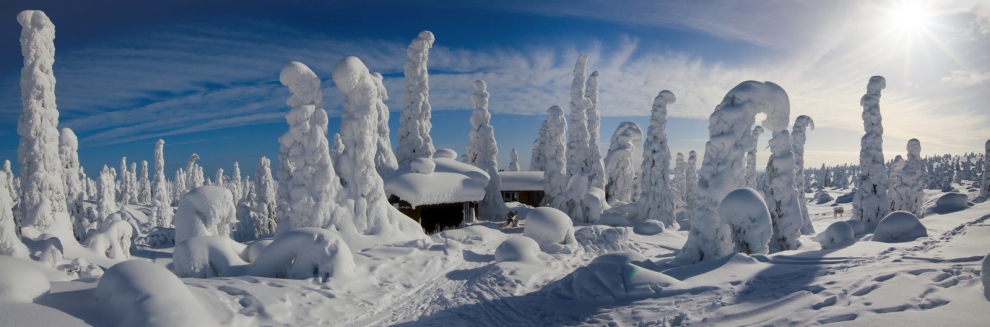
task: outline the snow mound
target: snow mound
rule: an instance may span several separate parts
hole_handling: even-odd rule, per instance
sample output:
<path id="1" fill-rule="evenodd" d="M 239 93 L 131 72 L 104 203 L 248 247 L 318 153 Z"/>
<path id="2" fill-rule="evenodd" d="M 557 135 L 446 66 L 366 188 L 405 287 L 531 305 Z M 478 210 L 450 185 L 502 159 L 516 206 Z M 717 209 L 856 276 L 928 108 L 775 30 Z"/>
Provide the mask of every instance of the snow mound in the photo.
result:
<path id="1" fill-rule="evenodd" d="M 301 279 L 317 277 L 324 282 L 331 277 L 337 277 L 347 275 L 354 271 L 355 265 L 352 255 L 348 246 L 335 231 L 317 228 L 302 228 L 292 230 L 280 235 L 271 243 L 262 249 L 257 258 L 251 265 L 248 274 L 253 276 L 283 278 Z"/>
<path id="2" fill-rule="evenodd" d="M 226 276 L 236 276 L 243 274 L 243 266 L 248 264 L 241 254 L 245 252 L 246 246 L 226 237 L 218 236 L 198 236 L 183 241 L 176 245 L 173 254 L 173 269 L 178 276 L 183 277 L 206 278 Z"/>
<path id="3" fill-rule="evenodd" d="M 861 221 L 853 219 L 849 219 L 851 220 L 846 220 L 845 222 L 850 225 L 853 230 L 854 234 L 854 237 L 858 237 L 857 238 L 862 236 L 866 233 L 865 226 Z"/>
<path id="4" fill-rule="evenodd" d="M 736 253 L 757 254 L 767 254 L 769 250 L 768 244 L 772 236 L 772 225 L 769 211 L 761 195 L 755 190 L 748 188 L 741 188 L 728 193 L 719 205 L 718 209 L 722 222 L 729 226 Z"/>
<path id="5" fill-rule="evenodd" d="M 826 192 L 820 192 L 816 194 L 815 193 L 814 197 L 816 204 L 824 204 L 833 200 L 834 200 L 834 198 Z"/>
<path id="6" fill-rule="evenodd" d="M 935 201 L 935 205 L 927 208 L 924 215 L 933 214 L 945 214 L 954 212 L 969 208 L 973 204 L 968 201 L 968 195 L 955 192 L 950 192 L 941 196 Z"/>
<path id="7" fill-rule="evenodd" d="M 434 154 L 433 153 L 433 158 L 437 158 L 456 159 L 457 157 L 457 152 L 451 149 L 447 148 L 442 148 L 437 150 L 436 150 Z"/>
<path id="8" fill-rule="evenodd" d="M 88 262 L 85 258 L 77 258 L 72 260 L 69 264 L 59 266 L 57 270 L 64 272 L 71 277 L 78 278 L 99 278 L 104 274 L 104 270 L 96 264 Z"/>
<path id="9" fill-rule="evenodd" d="M 838 221 L 828 226 L 825 231 L 815 236 L 814 240 L 820 243 L 823 249 L 837 248 L 846 246 L 855 242 L 855 233 L 852 226 L 847 221 Z"/>
<path id="10" fill-rule="evenodd" d="M 537 262 L 541 260 L 536 256 L 540 251 L 539 245 L 531 238 L 523 236 L 513 236 L 502 242 L 495 250 L 494 254 L 496 262 Z"/>
<path id="11" fill-rule="evenodd" d="M 432 160 L 428 158 L 416 158 L 410 164 L 412 172 L 420 174 L 432 174 L 436 167 L 436 163 Z"/>
<path id="12" fill-rule="evenodd" d="M 478 245 L 498 241 L 503 241 L 507 235 L 498 230 L 487 227 L 483 225 L 474 225 L 464 228 L 447 230 L 440 233 L 440 236 L 446 240 L 451 240 L 465 244 Z"/>
<path id="13" fill-rule="evenodd" d="M 231 192 L 225 188 L 216 186 L 202 186 L 192 190 L 181 198 L 177 211 L 174 217 L 175 231 L 175 242 L 179 243 L 190 238 L 200 236 L 228 236 L 230 228 L 229 224 L 236 221 L 236 210 Z"/>
<path id="14" fill-rule="evenodd" d="M 130 250 L 134 235 L 138 234 L 133 226 L 129 222 L 122 220 L 118 220 L 103 226 L 99 232 L 88 237 L 85 246 L 97 253 L 102 254 L 110 259 L 123 260 L 130 257 Z"/>
<path id="15" fill-rule="evenodd" d="M 663 223 L 659 221 L 655 220 L 646 220 L 634 226 L 633 232 L 640 235 L 654 235 L 665 232 L 665 227 Z"/>
<path id="16" fill-rule="evenodd" d="M 140 237 L 137 241 L 138 243 L 146 245 L 153 248 L 158 248 L 171 247 L 175 245 L 175 229 L 167 227 L 155 227 L 146 235 Z"/>
<path id="17" fill-rule="evenodd" d="M 619 228 L 596 225 L 582 228 L 575 231 L 575 238 L 578 244 L 582 246 L 588 252 L 601 254 L 611 252 L 630 250 L 629 241 L 629 232 L 627 228 Z"/>
<path id="18" fill-rule="evenodd" d="M 96 288 L 97 306 L 102 308 L 105 318 L 113 320 L 112 326 L 217 326 L 215 319 L 204 311 L 202 306 L 180 279 L 166 269 L 149 261 L 141 260 L 128 260 L 110 267 L 99 281 Z"/>
<path id="19" fill-rule="evenodd" d="M 671 277 L 655 271 L 655 265 L 641 254 L 630 251 L 623 251 L 610 253 L 597 257 L 586 266 L 577 269 L 565 277 L 551 289 L 550 296 L 566 300 L 577 300 L 595 302 L 610 302 L 634 300 L 657 296 L 661 293 L 662 289 L 676 286 L 681 282 Z"/>
<path id="20" fill-rule="evenodd" d="M 839 196 L 835 199 L 835 203 L 838 204 L 842 204 L 851 203 L 856 194 L 856 190 L 854 188 L 854 190 L 848 193 Z"/>
<path id="21" fill-rule="evenodd" d="M 572 221 L 566 214 L 559 210 L 548 207 L 540 207 L 529 211 L 526 217 L 524 228 L 524 236 L 530 237 L 538 243 L 543 251 L 548 252 L 555 252 L 563 250 L 562 245 L 572 245 L 576 243 Z"/>
<path id="22" fill-rule="evenodd" d="M 928 236 L 927 231 L 925 227 L 914 214 L 904 211 L 896 211 L 889 214 L 880 221 L 874 233 L 872 240 L 877 242 L 892 243 L 905 242 L 912 241 L 918 238 Z"/>
<path id="23" fill-rule="evenodd" d="M 14 257 L 4 255 L 0 255 L 0 302 L 31 302 L 36 298 L 50 291 L 50 284 L 44 272 L 30 263 Z"/>

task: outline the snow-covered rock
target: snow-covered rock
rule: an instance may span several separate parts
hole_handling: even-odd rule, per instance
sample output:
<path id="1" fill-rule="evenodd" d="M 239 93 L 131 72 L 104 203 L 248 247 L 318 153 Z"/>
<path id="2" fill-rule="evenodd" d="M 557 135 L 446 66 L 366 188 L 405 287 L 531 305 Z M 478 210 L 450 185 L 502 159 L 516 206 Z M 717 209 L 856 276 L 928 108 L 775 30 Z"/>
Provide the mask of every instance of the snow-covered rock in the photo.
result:
<path id="1" fill-rule="evenodd" d="M 843 247 L 855 242 L 855 233 L 852 226 L 847 221 L 838 221 L 828 226 L 826 230 L 814 237 L 815 241 L 821 244 L 822 249 L 827 249 Z"/>
<path id="2" fill-rule="evenodd" d="M 862 222 L 858 220 L 851 219 L 849 220 L 844 221 L 849 224 L 853 230 L 854 234 L 854 237 L 858 237 L 857 238 L 861 237 L 866 234 L 866 230 L 865 226 Z"/>
<path id="3" fill-rule="evenodd" d="M 896 211 L 889 214 L 881 220 L 877 226 L 871 241 L 889 243 L 909 242 L 921 237 L 928 237 L 927 229 L 914 214 L 904 211 Z"/>
<path id="4" fill-rule="evenodd" d="M 572 221 L 566 214 L 559 210 L 548 207 L 540 207 L 529 211 L 526 217 L 523 235 L 531 238 L 536 241 L 544 252 L 556 252 L 576 243 Z"/>
<path id="5" fill-rule="evenodd" d="M 190 238 L 200 236 L 228 236 L 233 223 L 236 222 L 236 211 L 230 191 L 225 188 L 214 186 L 202 186 L 192 190 L 181 198 L 178 209 L 174 218 L 175 228 L 175 242 L 179 243 Z"/>
<path id="6" fill-rule="evenodd" d="M 641 222 L 635 225 L 633 230 L 635 234 L 646 235 L 653 235 L 663 233 L 665 229 L 663 223 L 656 220 L 649 220 Z"/>
<path id="7" fill-rule="evenodd" d="M 718 210 L 722 223 L 726 224 L 729 230 L 735 253 L 756 254 L 767 254 L 769 250 L 768 244 L 773 234 L 770 213 L 762 198 L 757 191 L 747 188 L 740 188 L 729 193 L 719 204 Z"/>
<path id="8" fill-rule="evenodd" d="M 550 291 L 550 297 L 566 300 L 574 300 L 603 303 L 622 301 L 630 301 L 659 295 L 664 288 L 679 286 L 680 282 L 674 278 L 655 271 L 656 267 L 653 263 L 641 254 L 630 251 L 623 251 L 606 254 L 598 257 L 584 267 L 578 268 L 555 284 Z"/>
<path id="9" fill-rule="evenodd" d="M 181 280 L 163 267 L 146 260 L 129 260 L 117 264 L 109 268 L 99 281 L 96 288 L 96 304 L 113 326 L 217 326 L 216 320 L 204 310 L 204 307 Z"/>
<path id="10" fill-rule="evenodd" d="M 7 302 L 31 302 L 36 298 L 44 294 L 49 292 L 51 286 L 44 272 L 31 263 L 17 258 L 5 255 L 0 255 L 0 303 Z"/>
<path id="11" fill-rule="evenodd" d="M 502 242 L 495 250 L 494 256 L 496 262 L 537 262 L 541 260 L 537 256 L 541 251 L 538 243 L 531 238 L 524 236 L 513 236 Z"/>

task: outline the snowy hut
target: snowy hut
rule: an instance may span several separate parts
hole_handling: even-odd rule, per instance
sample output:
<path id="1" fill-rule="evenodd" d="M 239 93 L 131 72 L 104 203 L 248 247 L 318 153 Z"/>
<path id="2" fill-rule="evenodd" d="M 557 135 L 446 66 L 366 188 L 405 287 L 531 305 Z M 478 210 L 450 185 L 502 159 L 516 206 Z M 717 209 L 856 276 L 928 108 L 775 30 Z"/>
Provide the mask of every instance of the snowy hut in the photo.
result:
<path id="1" fill-rule="evenodd" d="M 538 207 L 544 196 L 544 173 L 541 171 L 504 171 L 499 173 L 501 181 L 501 191 L 504 202 L 519 202 L 534 207 Z"/>
<path id="2" fill-rule="evenodd" d="M 455 160 L 457 153 L 449 149 L 438 149 L 432 158 L 416 158 L 408 165 L 403 166 L 384 178 L 384 189 L 390 203 L 407 216 L 418 221 L 428 234 L 459 226 L 463 222 L 464 216 L 471 216 L 477 209 L 478 202 L 484 198 L 486 186 L 490 177 L 486 172 L 474 166 Z"/>

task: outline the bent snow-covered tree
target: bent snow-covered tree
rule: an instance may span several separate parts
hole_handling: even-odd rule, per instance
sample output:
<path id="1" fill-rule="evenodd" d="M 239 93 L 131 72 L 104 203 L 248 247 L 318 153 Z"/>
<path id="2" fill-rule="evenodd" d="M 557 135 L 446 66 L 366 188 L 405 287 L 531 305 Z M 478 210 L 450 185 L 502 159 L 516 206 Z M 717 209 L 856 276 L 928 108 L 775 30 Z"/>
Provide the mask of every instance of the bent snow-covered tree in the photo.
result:
<path id="1" fill-rule="evenodd" d="M 806 133 L 808 129 L 814 130 L 814 122 L 808 115 L 799 115 L 796 119 L 792 128 L 793 132 L 791 135 L 794 159 L 796 167 L 795 178 L 795 186 L 799 193 L 798 203 L 800 204 L 802 220 L 801 234 L 806 235 L 816 234 L 810 219 L 808 212 L 804 194 L 811 189 L 805 185 L 804 170 L 804 147 L 807 137 Z"/>
<path id="2" fill-rule="evenodd" d="M 564 117 L 563 110 L 558 106 L 554 105 L 548 109 L 548 117 L 546 121 L 546 142 L 543 147 L 545 160 L 544 175 L 544 187 L 545 195 L 543 201 L 543 205 L 552 207 L 562 211 L 566 210 L 566 188 L 569 181 L 566 170 L 566 141 L 565 134 L 567 131 L 567 122 Z"/>
<path id="3" fill-rule="evenodd" d="M 470 120 L 472 128 L 469 134 L 470 142 L 468 146 L 468 163 L 486 171 L 490 177 L 488 184 L 485 188 L 485 195 L 478 207 L 478 215 L 480 219 L 492 221 L 501 219 L 504 213 L 508 211 L 501 194 L 501 186 L 496 157 L 498 152 L 494 129 L 490 124 L 490 115 L 488 111 L 488 104 L 489 94 L 486 90 L 486 83 L 481 80 L 476 80 L 473 85 L 473 91 L 470 97 L 475 108 Z"/>
<path id="4" fill-rule="evenodd" d="M 388 99 L 387 91 L 383 83 L 383 77 L 379 72 L 372 73 L 372 78 L 378 90 L 378 94 L 380 98 L 376 106 L 378 115 L 377 140 L 377 148 L 375 156 L 375 166 L 380 176 L 386 176 L 392 173 L 398 168 L 398 164 L 392 149 L 390 141 L 390 130 L 388 124 L 390 115 L 388 107 L 383 102 Z"/>
<path id="5" fill-rule="evenodd" d="M 429 31 L 422 31 L 411 43 L 407 50 L 408 60 L 404 63 L 405 83 L 404 106 L 400 115 L 399 144 L 395 154 L 399 166 L 409 165 L 415 158 L 431 158 L 434 152 L 430 131 L 432 127 L 430 120 L 431 116 L 431 107 L 429 101 L 429 76 L 427 68 L 428 55 L 435 39 L 433 34 Z"/>
<path id="6" fill-rule="evenodd" d="M 879 103 L 881 92 L 885 87 L 885 79 L 881 76 L 872 76 L 869 81 L 866 94 L 861 98 L 861 104 L 864 110 L 862 114 L 866 134 L 862 137 L 859 167 L 860 171 L 857 177 L 855 175 L 857 188 L 853 200 L 853 219 L 863 222 L 868 231 L 872 231 L 879 222 L 883 218 L 890 212 L 889 201 L 886 190 L 888 183 L 884 157 L 882 151 L 882 138 L 883 130 Z"/>
<path id="7" fill-rule="evenodd" d="M 55 220 L 55 215 L 67 213 L 65 192 L 62 178 L 64 170 L 59 155 L 59 133 L 57 129 L 59 114 L 57 109 L 54 90 L 56 81 L 52 69 L 54 61 L 54 26 L 43 11 L 27 10 L 19 13 L 17 19 L 22 28 L 20 40 L 24 66 L 21 72 L 21 99 L 23 108 L 17 126 L 17 132 L 21 139 L 18 148 L 18 161 L 22 164 L 19 177 L 21 181 L 19 208 L 22 226 L 29 226 L 42 230 L 52 225 Z"/>
<path id="8" fill-rule="evenodd" d="M 801 229 L 803 225 L 802 211 L 800 205 L 803 197 L 796 187 L 796 170 L 795 157 L 791 137 L 786 129 L 778 132 L 774 132 L 769 142 L 771 153 L 766 170 L 766 177 L 767 191 L 764 197 L 772 221 L 772 237 L 769 243 L 770 253 L 797 249 L 800 245 Z"/>
<path id="9" fill-rule="evenodd" d="M 586 113 L 588 134 L 587 165 L 589 168 L 589 187 L 593 187 L 601 189 L 605 189 L 605 176 L 603 159 L 600 150 L 600 116 L 598 99 L 599 83 L 599 71 L 594 71 L 589 77 L 586 84 L 586 96 L 590 103 Z"/>
<path id="10" fill-rule="evenodd" d="M 757 189 L 756 175 L 756 155 L 758 150 L 757 147 L 758 140 L 760 136 L 764 131 L 763 127 L 757 126 L 752 129 L 752 140 L 746 155 L 746 171 L 745 173 L 746 187 L 754 189 Z"/>
<path id="11" fill-rule="evenodd" d="M 676 230 L 678 226 L 674 216 L 675 202 L 675 196 L 670 184 L 670 173 L 669 166 L 671 157 L 666 137 L 667 113 L 667 106 L 675 101 L 675 97 L 672 92 L 665 90 L 659 93 L 655 99 L 652 108 L 651 123 L 644 141 L 643 161 L 640 172 L 641 193 L 639 199 L 639 220 L 643 221 L 650 219 L 658 220 L 665 225 Z"/>
<path id="12" fill-rule="evenodd" d="M 633 160 L 633 153 L 639 148 L 643 135 L 639 125 L 634 122 L 622 122 L 611 138 L 609 150 L 604 160 L 606 169 L 606 198 L 610 204 L 627 203 L 632 201 L 635 188 L 636 171 Z"/>
<path id="13" fill-rule="evenodd" d="M 721 103 L 717 105 L 709 120 L 710 141 L 706 143 L 706 149 L 699 176 L 697 198 L 688 239 L 677 258 L 680 261 L 690 263 L 720 258 L 733 252 L 731 230 L 720 220 L 718 209 L 720 201 L 730 192 L 745 185 L 743 160 L 751 141 L 752 135 L 751 130 L 758 113 L 765 113 L 766 119 L 760 124 L 765 128 L 772 131 L 782 131 L 789 123 L 789 101 L 786 92 L 779 86 L 771 82 L 746 81 L 738 85 L 728 92 Z"/>

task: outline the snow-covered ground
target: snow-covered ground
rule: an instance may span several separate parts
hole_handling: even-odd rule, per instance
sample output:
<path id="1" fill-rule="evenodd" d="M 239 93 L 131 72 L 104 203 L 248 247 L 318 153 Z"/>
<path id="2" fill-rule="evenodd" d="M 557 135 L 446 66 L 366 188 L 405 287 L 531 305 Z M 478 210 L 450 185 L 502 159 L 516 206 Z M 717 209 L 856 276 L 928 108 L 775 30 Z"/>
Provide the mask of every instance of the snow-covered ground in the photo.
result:
<path id="1" fill-rule="evenodd" d="M 929 236 L 905 243 L 883 243 L 861 240 L 847 247 L 824 250 L 809 236 L 802 236 L 800 249 L 768 255 L 732 255 L 722 259 L 677 268 L 668 264 L 687 239 L 687 231 L 668 230 L 655 235 L 637 235 L 632 227 L 574 226 L 577 245 L 537 255 L 538 260 L 496 261 L 495 250 L 507 238 L 523 234 L 529 208 L 510 202 L 511 209 L 520 211 L 522 227 L 502 228 L 489 222 L 432 235 L 433 243 L 413 242 L 352 249 L 356 270 L 345 277 L 330 277 L 325 284 L 318 278 L 299 280 L 254 277 L 184 278 L 180 280 L 204 310 L 224 326 L 293 325 L 297 326 L 432 325 L 579 325 L 640 326 L 669 325 L 796 325 L 842 323 L 857 325 L 980 325 L 986 322 L 987 301 L 980 280 L 980 262 L 990 247 L 990 204 L 982 203 L 954 212 L 930 214 L 921 219 Z M 100 278 L 61 280 L 49 271 L 50 291 L 30 303 L 0 303 L 0 325 L 113 325 L 118 318 L 108 314 L 108 300 L 98 300 Z M 816 230 L 822 232 L 833 222 L 849 219 L 850 203 L 844 203 L 845 217 L 833 217 L 834 201 L 808 206 Z M 131 259 L 150 260 L 162 268 L 171 268 L 171 248 L 158 249 L 138 247 Z M 121 278 L 127 273 L 107 270 L 127 292 L 141 292 L 142 277 L 129 285 Z M 933 205 L 942 192 L 926 191 L 926 204 Z M 155 295 L 162 299 L 182 299 L 182 291 Z M 138 273 L 154 276 L 159 272 L 138 266 Z M 829 195 L 837 199 L 849 190 L 832 190 Z M 116 309 L 121 312 L 146 308 L 136 304 L 131 308 Z"/>

